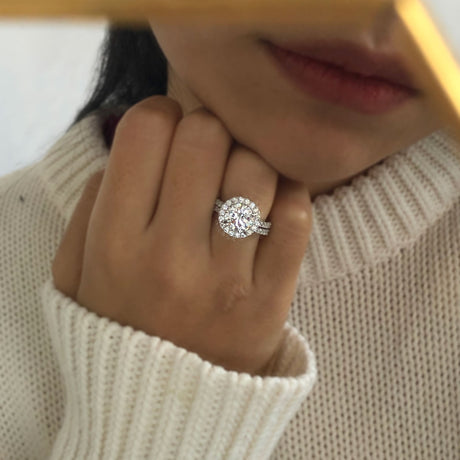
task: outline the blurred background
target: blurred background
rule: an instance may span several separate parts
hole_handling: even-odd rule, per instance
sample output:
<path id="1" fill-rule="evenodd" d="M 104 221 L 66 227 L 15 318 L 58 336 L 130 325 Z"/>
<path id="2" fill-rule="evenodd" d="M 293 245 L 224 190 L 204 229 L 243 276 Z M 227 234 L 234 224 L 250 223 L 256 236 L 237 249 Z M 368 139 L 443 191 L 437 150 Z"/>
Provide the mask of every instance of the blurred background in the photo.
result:
<path id="1" fill-rule="evenodd" d="M 0 177 L 43 157 L 48 149 L 64 132 L 88 96 L 93 84 L 92 77 L 96 68 L 98 52 L 107 26 L 107 22 L 79 22 L 54 20 L 38 21 L 13 21 L 1 20 L 0 25 Z"/>

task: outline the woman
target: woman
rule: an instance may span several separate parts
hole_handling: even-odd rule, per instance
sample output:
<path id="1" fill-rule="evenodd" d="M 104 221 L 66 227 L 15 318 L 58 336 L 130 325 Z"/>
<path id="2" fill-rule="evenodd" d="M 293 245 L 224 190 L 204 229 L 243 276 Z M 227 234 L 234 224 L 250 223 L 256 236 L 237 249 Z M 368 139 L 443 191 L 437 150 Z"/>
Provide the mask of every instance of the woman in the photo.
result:
<path id="1" fill-rule="evenodd" d="M 460 323 L 460 173 L 459 146 L 434 114 L 418 83 L 405 74 L 391 22 L 375 31 L 348 26 L 175 26 L 150 21 L 147 30 L 110 29 L 104 50 L 98 85 L 72 126 L 40 162 L 5 176 L 0 183 L 3 243 L 0 282 L 4 332 L 2 400 L 5 424 L 0 425 L 2 458 L 307 459 L 457 458 L 458 452 L 458 398 Z M 299 41 L 334 61 L 308 60 L 285 50 Z M 368 68 L 350 58 L 342 41 L 368 50 Z M 243 196 L 240 208 L 229 198 Z M 260 209 L 260 220 L 252 219 L 255 206 Z"/>

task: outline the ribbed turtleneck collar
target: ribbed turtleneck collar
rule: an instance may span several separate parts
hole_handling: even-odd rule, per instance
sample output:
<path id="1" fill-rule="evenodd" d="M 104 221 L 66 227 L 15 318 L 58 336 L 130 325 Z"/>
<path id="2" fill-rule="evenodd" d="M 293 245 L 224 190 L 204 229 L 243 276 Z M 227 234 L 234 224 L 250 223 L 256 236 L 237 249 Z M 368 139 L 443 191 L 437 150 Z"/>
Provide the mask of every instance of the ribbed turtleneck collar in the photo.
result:
<path id="1" fill-rule="evenodd" d="M 415 240 L 460 198 L 460 145 L 446 130 L 440 129 L 405 149 L 399 151 L 354 178 L 349 184 L 337 187 L 331 194 L 317 195 L 313 201 L 313 226 L 309 244 L 303 262 L 299 277 L 300 282 L 309 284 L 325 281 L 359 269 L 364 265 L 373 264 L 395 253 Z M 59 209 L 67 225 L 89 177 L 97 171 L 105 168 L 109 158 L 109 152 L 102 132 L 103 112 L 93 112 L 66 132 L 47 153 L 37 166 L 50 198 Z"/>

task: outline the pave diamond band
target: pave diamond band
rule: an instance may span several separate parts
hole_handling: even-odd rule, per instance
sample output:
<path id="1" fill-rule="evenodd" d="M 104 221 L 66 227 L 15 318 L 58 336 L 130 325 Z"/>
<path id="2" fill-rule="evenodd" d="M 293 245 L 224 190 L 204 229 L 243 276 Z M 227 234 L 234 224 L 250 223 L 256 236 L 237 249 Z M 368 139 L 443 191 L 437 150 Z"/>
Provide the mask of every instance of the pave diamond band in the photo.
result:
<path id="1" fill-rule="evenodd" d="M 224 202 L 217 198 L 214 209 L 218 214 L 218 218 L 219 224 L 223 231 L 234 238 L 245 238 L 254 233 L 267 236 L 272 223 L 263 221 L 260 219 L 260 211 L 256 204 L 247 198 L 239 196 L 231 198 Z"/>

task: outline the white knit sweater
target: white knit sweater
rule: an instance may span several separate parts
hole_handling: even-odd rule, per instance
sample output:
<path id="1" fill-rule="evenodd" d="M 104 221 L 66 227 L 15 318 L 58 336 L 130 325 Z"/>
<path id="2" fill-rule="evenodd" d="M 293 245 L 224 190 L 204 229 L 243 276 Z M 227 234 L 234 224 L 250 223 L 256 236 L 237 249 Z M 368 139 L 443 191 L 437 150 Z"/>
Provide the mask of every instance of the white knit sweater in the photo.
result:
<path id="1" fill-rule="evenodd" d="M 318 195 L 313 203 L 313 230 L 301 269 L 278 360 L 270 375 L 253 377 L 216 366 L 175 344 L 98 316 L 54 289 L 50 267 L 62 236 L 89 176 L 106 166 L 109 154 L 101 133 L 101 114 L 96 111 L 66 132 L 40 161 L 0 178 L 0 460 L 51 459 L 172 459 L 189 460 L 417 459 L 460 459 L 460 159 L 460 145 L 442 129 L 403 151 L 397 152 L 330 195 Z"/>

